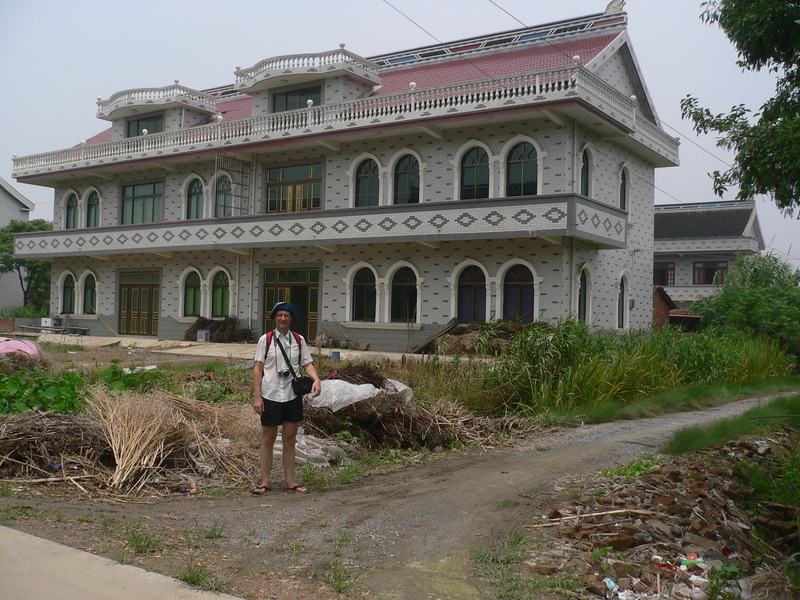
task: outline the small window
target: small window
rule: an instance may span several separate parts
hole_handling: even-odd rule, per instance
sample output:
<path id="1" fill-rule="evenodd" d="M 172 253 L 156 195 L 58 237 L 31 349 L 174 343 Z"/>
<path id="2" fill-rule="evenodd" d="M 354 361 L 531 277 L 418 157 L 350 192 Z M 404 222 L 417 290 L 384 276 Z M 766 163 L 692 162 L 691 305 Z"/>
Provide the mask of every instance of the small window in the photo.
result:
<path id="1" fill-rule="evenodd" d="M 96 314 L 97 305 L 96 288 L 96 281 L 94 275 L 90 274 L 84 279 L 83 294 L 83 314 L 90 315 Z"/>
<path id="2" fill-rule="evenodd" d="M 198 179 L 194 179 L 190 184 L 187 191 L 187 200 L 186 204 L 187 208 L 186 219 L 196 219 L 203 218 L 203 206 L 204 202 L 203 185 L 202 181 Z"/>
<path id="3" fill-rule="evenodd" d="M 126 137 L 130 138 L 143 135 L 146 129 L 148 134 L 161 133 L 164 129 L 164 119 L 163 115 L 155 115 L 138 119 L 131 119 L 126 122 Z"/>
<path id="4" fill-rule="evenodd" d="M 266 174 L 267 178 L 267 212 L 292 212 L 321 209 L 322 172 L 323 168 L 321 163 L 310 164 L 268 169 Z"/>
<path id="5" fill-rule="evenodd" d="M 537 152 L 532 143 L 524 142 L 513 147 L 508 156 L 507 167 L 506 196 L 511 197 L 534 195 L 538 194 L 538 175 Z"/>
<path id="6" fill-rule="evenodd" d="M 397 271 L 392 279 L 391 290 L 391 318 L 392 322 L 415 322 L 417 310 L 417 283 L 416 276 L 411 268 L 407 267 L 402 267 Z"/>
<path id="7" fill-rule="evenodd" d="M 505 274 L 503 285 L 503 319 L 507 321 L 517 321 L 525 323 L 534 322 L 534 281 L 532 272 L 525 265 L 515 265 Z"/>
<path id="8" fill-rule="evenodd" d="M 580 193 L 585 196 L 590 196 L 591 169 L 589 152 L 585 149 L 581 156 L 580 183 Z"/>
<path id="9" fill-rule="evenodd" d="M 74 277 L 70 274 L 65 277 L 63 285 L 62 302 L 61 312 L 64 314 L 73 314 L 75 311 L 75 282 Z"/>
<path id="10" fill-rule="evenodd" d="M 466 152 L 461 161 L 461 167 L 460 198 L 463 200 L 489 198 L 489 158 L 487 153 L 483 148 L 477 147 Z"/>
<path id="11" fill-rule="evenodd" d="M 460 322 L 481 322 L 485 321 L 486 311 L 486 282 L 484 273 L 479 267 L 473 265 L 464 269 L 459 276 L 458 282 L 457 317 Z"/>
<path id="12" fill-rule="evenodd" d="M 124 186 L 123 189 L 122 224 L 135 224 L 159 222 L 163 221 L 164 207 L 164 182 L 154 182 Z"/>
<path id="13" fill-rule="evenodd" d="M 419 164 L 416 158 L 411 155 L 405 155 L 400 159 L 395 168 L 394 175 L 394 204 L 400 204 L 419 203 L 420 183 Z"/>
<path id="14" fill-rule="evenodd" d="M 100 223 L 100 204 L 98 192 L 92 191 L 87 200 L 86 227 L 98 227 Z"/>
<path id="15" fill-rule="evenodd" d="M 577 315 L 579 322 L 585 323 L 588 318 L 588 306 L 589 300 L 588 279 L 586 269 L 582 269 L 579 280 L 578 301 L 578 308 Z"/>
<path id="16" fill-rule="evenodd" d="M 727 276 L 728 263 L 725 261 L 720 262 L 695 262 L 693 270 L 693 285 L 710 285 L 715 284 L 720 285 L 724 283 Z"/>
<path id="17" fill-rule="evenodd" d="M 352 321 L 365 321 L 374 322 L 376 315 L 376 283 L 374 273 L 368 268 L 364 267 L 357 272 L 353 280 L 353 298 Z"/>
<path id="18" fill-rule="evenodd" d="M 372 159 L 367 159 L 360 164 L 356 172 L 355 193 L 355 207 L 377 206 L 379 203 L 379 169 L 377 163 Z"/>
<path id="19" fill-rule="evenodd" d="M 220 271 L 213 277 L 212 290 L 212 317 L 225 317 L 229 316 L 229 278 L 224 272 Z"/>
<path id="20" fill-rule="evenodd" d="M 623 168 L 620 173 L 619 192 L 619 208 L 622 210 L 627 210 L 628 202 L 628 179 L 627 170 Z"/>
<path id="21" fill-rule="evenodd" d="M 627 292 L 624 278 L 619 281 L 617 308 L 617 329 L 624 329 L 627 321 Z"/>
<path id="22" fill-rule="evenodd" d="M 675 279 L 675 262 L 654 262 L 653 280 L 653 284 L 663 286 L 673 286 Z"/>
<path id="23" fill-rule="evenodd" d="M 231 179 L 227 176 L 223 175 L 217 179 L 215 191 L 215 217 L 229 217 L 233 215 L 233 197 Z"/>
<path id="24" fill-rule="evenodd" d="M 78 213 L 79 209 L 78 202 L 78 198 L 76 194 L 71 194 L 67 201 L 65 219 L 65 229 L 74 229 L 78 227 Z"/>
<path id="25" fill-rule="evenodd" d="M 201 281 L 198 272 L 191 272 L 186 278 L 184 284 L 184 308 L 183 315 L 189 317 L 199 317 L 201 308 Z"/>
<path id="26" fill-rule="evenodd" d="M 313 106 L 321 105 L 321 86 L 312 86 L 304 88 L 283 92 L 274 93 L 273 98 L 273 112 L 281 112 L 308 107 L 307 102 L 309 99 L 313 101 Z"/>

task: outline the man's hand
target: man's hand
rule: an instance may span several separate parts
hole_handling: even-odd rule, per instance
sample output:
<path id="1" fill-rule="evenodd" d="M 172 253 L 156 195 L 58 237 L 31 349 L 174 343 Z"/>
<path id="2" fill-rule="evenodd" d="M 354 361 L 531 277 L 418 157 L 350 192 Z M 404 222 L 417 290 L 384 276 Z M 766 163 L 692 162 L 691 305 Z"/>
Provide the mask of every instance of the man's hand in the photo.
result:
<path id="1" fill-rule="evenodd" d="M 264 403 L 262 398 L 259 396 L 253 400 L 253 409 L 258 415 L 262 415 L 264 412 Z"/>

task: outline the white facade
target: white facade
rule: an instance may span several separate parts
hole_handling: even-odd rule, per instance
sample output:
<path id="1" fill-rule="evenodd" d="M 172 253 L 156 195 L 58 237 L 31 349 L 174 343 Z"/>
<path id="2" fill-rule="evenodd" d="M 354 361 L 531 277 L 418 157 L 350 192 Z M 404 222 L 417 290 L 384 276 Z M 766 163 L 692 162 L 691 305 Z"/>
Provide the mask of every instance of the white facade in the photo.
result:
<path id="1" fill-rule="evenodd" d="M 177 339 L 200 317 L 219 317 L 220 306 L 256 335 L 269 325 L 264 319 L 275 299 L 291 299 L 310 317 L 297 327 L 311 337 L 318 332 L 369 343 L 372 348 L 407 352 L 451 320 L 469 313 L 471 321 L 510 318 L 557 320 L 574 314 L 601 328 L 648 328 L 652 317 L 653 213 L 654 168 L 677 164 L 677 141 L 660 130 L 625 30 L 625 16 L 600 14 L 543 28 L 546 42 L 525 29 L 364 59 L 342 49 L 328 53 L 267 60 L 236 73 L 234 85 L 200 93 L 177 85 L 151 90 L 129 90 L 99 103 L 99 116 L 112 122 L 111 134 L 81 147 L 15 159 L 16 178 L 56 188 L 55 231 L 17 236 L 18 256 L 53 260 L 52 305 L 68 308 L 93 334 L 134 333 Z M 561 47 L 563 65 L 531 71 L 527 65 Z M 467 200 L 474 172 L 485 184 Z M 131 121 L 158 129 L 131 135 Z M 373 203 L 358 183 L 373 183 Z M 279 102 L 296 103 L 300 108 L 278 111 Z M 465 61 L 481 66 L 464 76 Z M 480 155 L 477 168 L 466 159 Z M 137 209 L 157 218 L 137 217 Z M 531 152 L 520 162 L 520 148 Z"/>

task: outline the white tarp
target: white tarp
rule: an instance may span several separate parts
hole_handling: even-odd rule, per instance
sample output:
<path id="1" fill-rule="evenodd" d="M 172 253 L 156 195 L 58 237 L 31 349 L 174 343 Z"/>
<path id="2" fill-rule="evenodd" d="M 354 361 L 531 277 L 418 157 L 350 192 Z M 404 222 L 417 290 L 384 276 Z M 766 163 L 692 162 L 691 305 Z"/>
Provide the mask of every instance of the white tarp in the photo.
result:
<path id="1" fill-rule="evenodd" d="M 414 396 L 411 388 L 398 381 L 387 379 L 385 387 L 381 390 L 370 384 L 354 384 L 338 379 L 321 380 L 321 394 L 311 400 L 311 405 L 315 407 L 325 407 L 334 412 L 351 404 L 374 397 L 382 391 L 391 394 L 400 394 L 403 401 L 408 402 Z"/>

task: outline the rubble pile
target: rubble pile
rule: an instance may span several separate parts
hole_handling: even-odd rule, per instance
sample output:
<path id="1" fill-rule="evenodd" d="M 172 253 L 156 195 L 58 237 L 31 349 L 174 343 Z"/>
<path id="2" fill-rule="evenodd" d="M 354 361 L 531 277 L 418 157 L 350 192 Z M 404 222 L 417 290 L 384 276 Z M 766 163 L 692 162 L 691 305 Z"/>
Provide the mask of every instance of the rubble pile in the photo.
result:
<path id="1" fill-rule="evenodd" d="M 537 577 L 562 576 L 567 571 L 579 576 L 587 593 L 596 596 L 626 600 L 666 597 L 697 600 L 716 597 L 769 598 L 775 600 L 797 598 L 796 590 L 780 569 L 780 563 L 799 550 L 797 536 L 800 508 L 771 503 L 758 502 L 762 516 L 750 517 L 743 507 L 756 501 L 753 490 L 738 479 L 735 469 L 744 460 L 759 462 L 774 454 L 798 447 L 797 432 L 789 432 L 773 439 L 743 439 L 660 467 L 636 478 L 619 476 L 582 481 L 583 496 L 568 505 L 553 508 L 535 523 L 525 526 L 530 531 L 555 528 L 562 542 L 544 552 L 539 551 L 526 561 L 527 568 Z"/>

